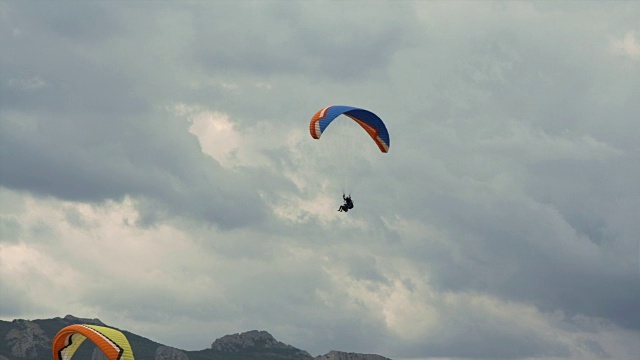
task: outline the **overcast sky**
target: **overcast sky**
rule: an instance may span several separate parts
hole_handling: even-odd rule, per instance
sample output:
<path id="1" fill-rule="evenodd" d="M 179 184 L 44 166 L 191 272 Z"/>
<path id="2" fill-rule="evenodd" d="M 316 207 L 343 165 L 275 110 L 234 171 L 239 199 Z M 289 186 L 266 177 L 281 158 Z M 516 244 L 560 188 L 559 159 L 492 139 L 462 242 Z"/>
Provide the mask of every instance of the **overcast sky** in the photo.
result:
<path id="1" fill-rule="evenodd" d="M 374 353 L 396 359 L 456 358 L 489 359 L 632 359 L 640 350 L 640 3 L 636 1 L 516 2 L 395 1 L 311 2 L 303 1 L 101 2 L 0 1 L 0 318 L 5 320 L 49 318 L 68 315 L 93 318 L 177 348 L 200 351 L 223 335 L 257 329 L 317 356 L 333 350 Z M 371 109 L 386 122 L 391 138 L 390 152 L 384 155 L 354 126 L 313 140 L 307 126 L 314 112 L 333 103 Z M 356 207 L 346 214 L 340 212 L 344 169 Z M 343 141 L 322 148 L 346 133 L 358 143 L 352 153 Z"/>

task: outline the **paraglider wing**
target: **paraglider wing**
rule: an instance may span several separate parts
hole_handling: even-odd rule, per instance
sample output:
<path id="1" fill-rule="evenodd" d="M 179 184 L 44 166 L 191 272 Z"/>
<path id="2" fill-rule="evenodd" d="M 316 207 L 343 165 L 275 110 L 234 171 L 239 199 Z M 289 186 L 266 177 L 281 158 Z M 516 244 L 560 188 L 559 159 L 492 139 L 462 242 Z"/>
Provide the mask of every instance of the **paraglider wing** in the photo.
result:
<path id="1" fill-rule="evenodd" d="M 383 121 L 375 114 L 367 110 L 350 106 L 336 105 L 323 108 L 317 112 L 312 118 L 310 124 L 310 130 L 311 136 L 315 139 L 319 139 L 324 131 L 334 119 L 341 115 L 344 115 L 356 121 L 372 138 L 383 153 L 388 152 L 390 144 L 389 134 Z"/>
<path id="2" fill-rule="evenodd" d="M 92 325 L 76 324 L 65 327 L 59 331 L 53 340 L 52 349 L 54 360 L 70 360 L 81 344 L 87 339 L 93 342 L 106 356 L 110 360 L 134 360 L 133 353 L 129 343 L 124 334 L 117 330 L 107 327 Z"/>

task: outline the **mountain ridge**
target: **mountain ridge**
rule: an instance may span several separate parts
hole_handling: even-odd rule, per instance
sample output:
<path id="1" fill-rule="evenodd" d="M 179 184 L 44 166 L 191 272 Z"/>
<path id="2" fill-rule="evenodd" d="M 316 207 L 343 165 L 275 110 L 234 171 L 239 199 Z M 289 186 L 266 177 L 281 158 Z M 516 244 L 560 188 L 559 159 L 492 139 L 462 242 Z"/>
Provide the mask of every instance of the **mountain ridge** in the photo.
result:
<path id="1" fill-rule="evenodd" d="M 70 315 L 60 318 L 28 320 L 22 319 L 15 319 L 11 321 L 0 320 L 0 360 L 39 360 L 52 359 L 51 344 L 53 338 L 58 331 L 66 326 L 74 324 L 89 324 L 112 327 L 121 331 L 125 334 L 131 345 L 136 359 L 169 360 L 326 360 L 391 360 L 380 355 L 370 354 L 350 353 L 333 350 L 324 355 L 313 357 L 306 351 L 276 340 L 271 334 L 263 330 L 251 330 L 244 332 L 222 336 L 214 341 L 209 348 L 194 351 L 184 350 L 162 344 L 125 330 L 104 323 L 96 318 L 82 318 Z M 91 342 L 80 347 L 74 358 L 81 359 L 103 360 L 107 358 Z"/>

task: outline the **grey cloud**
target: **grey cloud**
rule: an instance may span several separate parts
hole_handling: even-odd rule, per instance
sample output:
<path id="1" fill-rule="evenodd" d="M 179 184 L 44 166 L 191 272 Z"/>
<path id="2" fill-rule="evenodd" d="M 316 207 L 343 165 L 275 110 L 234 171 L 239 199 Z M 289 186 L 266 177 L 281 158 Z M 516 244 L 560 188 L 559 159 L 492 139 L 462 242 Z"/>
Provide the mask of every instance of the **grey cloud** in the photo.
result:
<path id="1" fill-rule="evenodd" d="M 3 110 L 38 110 L 58 113 L 84 111 L 92 112 L 88 116 L 96 116 L 96 112 L 109 114 L 139 112 L 146 106 L 133 91 L 133 85 L 125 72 L 98 58 L 90 59 L 89 52 L 84 47 L 96 49 L 112 37 L 110 30 L 117 29 L 117 25 L 105 20 L 104 25 L 99 19 L 110 18 L 110 12 L 101 10 L 101 3 L 90 3 L 79 6 L 62 6 L 55 4 L 52 8 L 41 2 L 16 3 L 11 1 L 8 6 L 7 17 L 20 30 L 16 35 L 9 29 L 3 29 L 0 39 L 4 44 L 12 49 L 0 58 L 3 70 L 1 80 L 1 103 Z M 37 91 L 27 91 L 7 86 L 12 79 L 18 81 L 31 78 L 41 79 L 45 86 Z M 77 37 L 61 36 L 49 22 L 60 24 L 70 28 L 64 33 L 82 36 L 93 36 L 88 34 L 96 33 L 97 38 L 92 38 L 85 44 L 79 44 Z"/>
<path id="2" fill-rule="evenodd" d="M 12 282 L 3 281 L 0 285 L 0 313 L 2 316 L 16 318 L 20 317 L 23 313 L 32 311 L 36 308 L 39 308 L 37 304 L 30 300 L 26 290 L 20 283 L 16 284 Z"/>
<path id="3" fill-rule="evenodd" d="M 2 84 L 2 146 L 3 186 L 66 199 L 98 202 L 107 199 L 120 199 L 127 195 L 147 197 L 169 213 L 198 218 L 231 227 L 258 220 L 262 215 L 259 205 L 242 210 L 242 203 L 260 204 L 256 194 L 242 189 L 237 185 L 249 181 L 251 175 L 230 175 L 234 180 L 226 180 L 221 167 L 201 154 L 195 137 L 187 132 L 187 123 L 173 117 L 172 124 L 165 121 L 170 114 L 152 111 L 153 120 L 139 114 L 151 110 L 148 102 L 135 94 L 141 90 L 131 79 L 133 71 L 80 55 L 70 41 L 77 41 L 72 35 L 60 39 L 47 35 L 51 43 L 30 34 L 24 40 L 4 33 L 3 40 L 12 44 L 13 51 L 2 56 L 3 71 Z M 47 83 L 44 88 L 30 91 L 6 85 L 11 78 L 21 79 L 26 76 L 39 76 Z M 54 10 L 51 21 L 58 25 L 67 15 L 64 10 Z M 27 19 L 30 10 L 18 7 Z M 146 219 L 157 218 L 152 212 L 147 214 Z M 76 28 L 72 23 L 65 33 Z M 41 62 L 44 56 L 50 61 Z M 27 118 L 30 125 L 24 126 Z M 109 29 L 108 20 L 104 27 Z"/>
<path id="4" fill-rule="evenodd" d="M 352 279 L 369 281 L 373 283 L 389 284 L 389 280 L 385 277 L 383 273 L 377 269 L 375 258 L 360 256 L 354 256 L 345 260 L 350 265 L 349 274 Z"/>
<path id="5" fill-rule="evenodd" d="M 460 74 L 447 81 L 436 74 L 434 82 L 443 87 L 423 115 L 440 126 L 415 127 L 410 135 L 405 129 L 399 136 L 426 144 L 422 150 L 405 149 L 401 143 L 393 148 L 422 161 L 411 165 L 400 163 L 392 164 L 395 181 L 420 191 L 396 199 L 404 208 L 421 210 L 408 216 L 449 229 L 451 245 L 433 244 L 427 238 L 423 247 L 412 250 L 405 255 L 424 260 L 435 270 L 436 283 L 446 289 L 472 288 L 532 303 L 547 311 L 556 307 L 571 313 L 579 312 L 611 319 L 621 326 L 637 329 L 640 314 L 629 306 L 638 300 L 638 287 L 632 284 L 637 275 L 637 250 L 633 250 L 633 236 L 640 198 L 635 184 L 640 179 L 634 147 L 637 122 L 631 123 L 638 104 L 624 93 L 617 103 L 602 103 L 601 98 L 618 76 L 604 76 L 603 63 L 616 70 L 613 60 L 601 55 L 588 57 L 590 47 L 573 47 L 565 51 L 525 32 L 481 30 L 473 36 L 483 41 L 472 44 L 454 58 L 450 66 Z M 536 132 L 569 140 L 586 133 L 607 145 L 623 150 L 605 160 L 595 153 L 585 154 L 583 159 L 548 160 L 532 155 L 533 148 L 513 149 L 500 144 L 489 154 L 482 144 L 509 127 L 510 118 L 525 121 Z M 608 38 L 582 34 L 606 49 Z M 610 245 L 628 249 L 626 255 L 609 253 Z M 567 237 L 573 238 L 572 250 L 561 244 Z M 559 43 L 570 44 L 571 37 L 565 34 Z M 507 190 L 518 183 L 526 185 L 523 195 L 520 187 Z M 563 158 L 563 154 L 551 151 L 548 156 Z M 558 27 L 549 27 L 545 32 L 554 32 Z M 600 255 L 586 257 L 592 250 Z M 548 145 L 541 141 L 538 145 L 541 149 Z M 638 73 L 625 73 L 635 79 Z M 551 215 L 560 210 L 559 218 Z M 625 135 L 620 129 L 630 130 Z M 425 93 L 430 94 L 429 84 Z"/>
<path id="6" fill-rule="evenodd" d="M 597 358 L 616 354 L 605 338 L 620 327 L 631 337 L 639 330 L 637 267 L 638 161 L 638 71 L 608 51 L 610 40 L 636 28 L 637 4 L 591 2 L 587 5 L 532 3 L 487 3 L 406 2 L 229 2 L 210 3 L 92 3 L 59 8 L 38 3 L 9 2 L 0 40 L 14 51 L 0 54 L 0 142 L 1 186 L 36 196 L 34 202 L 51 197 L 99 205 L 112 199 L 132 198 L 142 216 L 137 226 L 147 229 L 164 224 L 181 227 L 202 256 L 219 260 L 208 267 L 176 254 L 161 285 L 123 283 L 121 293 L 113 294 L 111 281 L 81 291 L 79 298 L 109 314 L 121 313 L 173 342 L 202 348 L 211 342 L 211 331 L 234 332 L 255 328 L 278 329 L 288 341 L 317 354 L 330 350 L 374 352 L 396 357 L 472 357 L 487 358 L 570 357 L 585 353 Z M 372 164 L 361 162 L 353 167 L 370 175 L 354 193 L 357 208 L 348 217 L 329 220 L 297 207 L 317 198 L 334 176 L 295 138 L 274 146 L 278 134 L 298 125 L 307 140 L 307 120 L 318 108 L 338 102 L 371 108 L 383 116 L 392 132 L 392 151 Z M 389 331 L 382 315 L 335 285 L 323 268 L 343 270 L 347 279 L 376 291 L 401 281 L 413 296 L 426 288 L 438 295 L 467 293 L 536 308 L 542 325 L 494 322 L 494 315 L 462 306 L 454 308 L 429 298 L 422 300 L 450 321 L 438 336 L 406 341 Z M 196 138 L 188 132 L 188 122 L 162 110 L 172 103 L 197 104 L 229 115 L 238 131 L 250 133 L 272 144 L 259 155 L 266 160 L 259 167 L 227 169 L 202 153 Z M 2 218 L 2 244 L 15 245 L 18 237 L 31 245 L 58 236 L 53 229 Z M 163 333 L 164 324 L 175 321 L 200 324 L 183 340 Z M 29 312 L 16 307 L 19 301 L 37 309 L 26 293 L 18 291 L 1 315 Z M 290 248 L 311 254 L 325 263 L 287 263 Z M 296 220 L 282 220 L 268 208 L 272 204 L 289 205 Z M 64 219 L 77 230 L 89 226 L 79 213 L 67 212 Z M 307 185 L 296 187 L 286 174 L 299 175 Z M 388 267 L 393 260 L 404 263 L 409 272 Z M 106 276 L 87 264 L 88 278 Z M 572 341 L 555 339 L 555 333 L 570 333 Z M 196 295 L 181 297 L 180 284 Z M 565 314 L 559 321 L 544 318 L 554 313 Z M 575 322 L 579 318 L 597 319 L 596 324 Z M 220 234 L 210 228 L 211 224 L 230 230 Z"/>
<path id="7" fill-rule="evenodd" d="M 2 143 L 3 148 L 2 157 L 3 170 L 6 174 L 2 179 L 3 185 L 9 188 L 28 190 L 41 195 L 52 195 L 65 199 L 97 202 L 107 199 L 120 199 L 126 195 L 149 197 L 165 204 L 173 204 L 166 209 L 171 213 L 198 217 L 215 223 L 224 218 L 235 218 L 232 222 L 253 218 L 251 213 L 259 208 L 240 211 L 243 202 L 235 196 L 246 196 L 249 203 L 252 194 L 238 187 L 219 174 L 221 170 L 215 162 L 199 154 L 199 147 L 192 135 L 187 133 L 186 124 L 174 130 L 185 133 L 182 137 L 167 137 L 153 122 L 144 124 L 144 120 L 112 127 L 107 124 L 107 131 L 100 132 L 102 139 L 91 139 L 100 126 L 93 129 L 79 129 L 70 124 L 62 129 L 51 123 L 51 131 L 46 127 L 36 131 L 22 132 L 11 124 L 3 127 Z M 165 125 L 162 131 L 172 132 Z M 192 152 L 182 151 L 186 148 Z"/>
<path id="8" fill-rule="evenodd" d="M 222 5 L 201 12 L 195 20 L 199 42 L 205 45 L 198 50 L 198 57 L 213 74 L 219 71 L 247 71 L 264 75 L 283 73 L 338 79 L 355 79 L 384 73 L 394 55 L 406 42 L 406 37 L 412 22 L 406 20 L 412 10 L 405 4 L 376 3 L 390 10 L 394 17 L 384 12 L 373 11 L 362 3 L 339 3 L 324 2 L 302 7 L 296 3 L 264 3 L 259 5 L 246 3 L 239 8 Z M 240 8 L 244 8 L 240 14 L 233 16 Z"/>
<path id="9" fill-rule="evenodd" d="M 55 3 L 39 2 L 7 2 L 6 13 L 12 23 L 16 25 L 22 34 L 26 34 L 43 31 L 62 38 L 66 38 L 75 42 L 80 41 L 86 45 L 95 42 L 104 41 L 119 31 L 121 24 L 119 20 L 122 14 L 118 13 L 117 8 L 102 2 L 94 2 L 80 3 L 62 0 Z"/>
<path id="10" fill-rule="evenodd" d="M 503 194 L 491 200 L 480 192 L 468 198 L 438 194 L 438 188 L 415 194 L 413 198 L 398 201 L 411 207 L 415 203 L 431 204 L 432 210 L 421 212 L 422 220 L 447 230 L 447 243 L 434 241 L 427 235 L 413 243 L 404 240 L 406 256 L 425 263 L 433 272 L 434 285 L 445 290 L 473 289 L 532 304 L 544 311 L 562 310 L 569 314 L 581 313 L 609 319 L 624 327 L 637 330 L 640 315 L 632 305 L 640 300 L 640 294 L 637 284 L 637 240 L 633 234 L 638 212 L 638 196 L 628 192 L 636 187 L 632 184 L 636 175 L 625 176 L 629 182 L 607 184 L 611 178 L 592 161 L 580 165 L 580 169 L 605 181 L 599 184 L 564 163 L 564 170 L 553 170 L 554 175 L 571 174 L 568 183 L 549 182 L 538 169 L 527 175 L 537 201 L 525 198 L 508 198 Z M 469 194 L 469 183 L 460 183 L 454 193 Z M 624 254 L 611 251 L 612 247 L 626 250 Z M 620 161 L 619 166 L 627 168 L 628 164 Z M 598 209 L 608 209 L 607 213 L 598 213 Z"/>
<path id="11" fill-rule="evenodd" d="M 565 358 L 571 356 L 570 348 L 566 345 L 543 337 L 538 334 L 507 327 L 495 328 L 486 324 L 475 324 L 469 324 L 458 334 L 450 334 L 428 341 L 420 345 L 413 345 L 406 348 L 397 350 L 404 357 L 410 358 L 416 356 L 444 357 L 463 358 L 476 358 L 509 359 L 534 358 Z"/>

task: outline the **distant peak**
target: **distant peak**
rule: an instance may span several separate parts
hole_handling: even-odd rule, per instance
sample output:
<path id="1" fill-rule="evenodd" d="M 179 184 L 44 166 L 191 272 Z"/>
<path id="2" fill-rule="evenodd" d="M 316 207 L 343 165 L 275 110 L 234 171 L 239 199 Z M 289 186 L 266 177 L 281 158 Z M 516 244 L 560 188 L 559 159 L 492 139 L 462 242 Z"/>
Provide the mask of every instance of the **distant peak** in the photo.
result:
<path id="1" fill-rule="evenodd" d="M 212 345 L 212 349 L 222 351 L 238 351 L 242 349 L 257 347 L 282 347 L 286 347 L 288 346 L 277 341 L 272 335 L 265 331 L 252 330 L 246 332 L 227 335 L 215 340 L 215 341 Z"/>
<path id="2" fill-rule="evenodd" d="M 88 324 L 102 326 L 106 326 L 102 321 L 96 318 L 92 319 L 86 318 L 81 318 L 71 315 L 66 315 L 63 319 L 68 322 L 74 324 Z"/>

